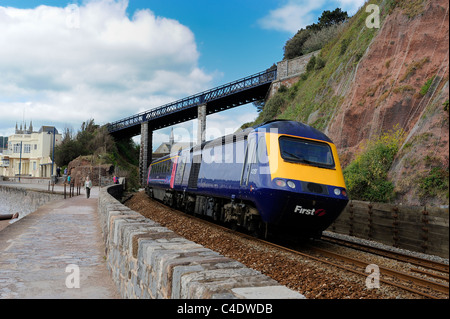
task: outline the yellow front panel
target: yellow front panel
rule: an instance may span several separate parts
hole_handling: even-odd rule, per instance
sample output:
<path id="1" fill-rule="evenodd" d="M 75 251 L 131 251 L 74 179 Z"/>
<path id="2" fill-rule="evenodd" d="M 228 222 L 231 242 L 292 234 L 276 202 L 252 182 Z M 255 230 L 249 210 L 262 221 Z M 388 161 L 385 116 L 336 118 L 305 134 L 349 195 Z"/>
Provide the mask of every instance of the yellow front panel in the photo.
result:
<path id="1" fill-rule="evenodd" d="M 278 137 L 283 136 L 288 136 L 296 138 L 301 138 L 299 137 L 290 135 L 270 133 L 266 133 L 266 139 L 270 170 L 272 180 L 275 178 L 280 178 L 310 182 L 346 188 L 336 148 L 334 144 L 318 140 L 300 137 L 306 140 L 316 141 L 328 144 L 331 148 L 335 163 L 335 169 L 327 169 L 299 163 L 294 163 L 286 162 L 281 156 Z"/>

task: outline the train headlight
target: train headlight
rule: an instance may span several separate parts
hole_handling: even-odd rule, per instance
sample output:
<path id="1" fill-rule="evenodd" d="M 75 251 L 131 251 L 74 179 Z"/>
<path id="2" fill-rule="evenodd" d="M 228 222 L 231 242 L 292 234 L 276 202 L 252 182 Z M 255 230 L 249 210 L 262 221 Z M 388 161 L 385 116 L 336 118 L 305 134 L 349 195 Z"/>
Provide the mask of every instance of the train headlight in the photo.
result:
<path id="1" fill-rule="evenodd" d="M 334 190 L 334 194 L 337 196 L 339 196 L 341 194 L 341 190 L 339 188 L 335 188 Z"/>
<path id="2" fill-rule="evenodd" d="M 295 183 L 292 181 L 287 181 L 287 185 L 291 188 L 294 189 L 295 187 Z"/>
<path id="3" fill-rule="evenodd" d="M 285 181 L 281 179 L 277 179 L 275 182 L 277 186 L 284 187 L 286 186 L 286 182 Z"/>

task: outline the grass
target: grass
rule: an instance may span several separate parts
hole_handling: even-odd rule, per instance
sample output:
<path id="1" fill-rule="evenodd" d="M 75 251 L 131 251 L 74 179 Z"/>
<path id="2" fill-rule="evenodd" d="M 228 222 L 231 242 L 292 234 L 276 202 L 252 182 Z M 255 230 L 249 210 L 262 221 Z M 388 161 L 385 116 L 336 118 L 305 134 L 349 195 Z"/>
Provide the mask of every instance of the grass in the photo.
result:
<path id="1" fill-rule="evenodd" d="M 430 58 L 429 57 L 425 57 L 419 61 L 416 61 L 410 64 L 407 69 L 406 73 L 400 78 L 400 82 L 403 82 L 410 78 L 411 76 L 415 74 L 417 70 L 421 69 L 426 63 L 430 62 Z"/>

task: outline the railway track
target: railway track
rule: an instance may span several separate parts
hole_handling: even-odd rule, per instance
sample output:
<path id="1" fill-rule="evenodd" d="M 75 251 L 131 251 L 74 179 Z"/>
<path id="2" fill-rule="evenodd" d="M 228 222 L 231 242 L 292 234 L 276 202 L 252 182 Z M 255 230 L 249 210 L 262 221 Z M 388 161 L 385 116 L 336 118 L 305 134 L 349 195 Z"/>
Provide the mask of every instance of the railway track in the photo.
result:
<path id="1" fill-rule="evenodd" d="M 366 272 L 367 265 L 374 265 L 373 259 L 380 260 L 374 263 L 378 265 L 379 273 L 379 281 L 385 288 L 387 284 L 399 290 L 425 298 L 436 299 L 449 299 L 448 265 L 437 264 L 432 262 L 379 249 L 324 236 L 323 240 L 316 242 L 312 245 L 301 245 L 281 244 L 256 238 L 252 236 L 233 230 L 200 218 L 167 208 L 177 215 L 187 218 L 193 222 L 181 222 L 185 228 L 187 224 L 197 222 L 221 230 L 231 235 L 239 237 L 279 251 L 283 251 L 293 255 L 302 257 L 302 260 L 309 260 L 326 265 L 330 268 L 340 269 L 360 277 L 364 282 L 370 274 Z M 387 265 L 391 263 L 401 265 L 402 271 Z M 355 257 L 356 251 L 364 257 Z M 387 258 L 391 262 L 384 262 Z M 198 228 L 205 228 L 205 225 Z"/>
<path id="2" fill-rule="evenodd" d="M 425 265 L 430 265 L 431 269 L 437 268 L 445 272 L 446 268 L 446 275 L 432 274 L 425 270 L 415 269 L 411 269 L 411 271 L 431 276 L 441 281 L 441 282 L 428 279 L 417 276 L 415 274 L 397 270 L 383 266 L 378 266 L 380 276 L 379 281 L 385 284 L 431 299 L 440 299 L 449 297 L 448 270 L 448 265 L 437 263 L 427 260 L 415 257 L 406 260 L 412 260 L 423 267 Z M 329 249 L 325 249 L 312 245 L 308 247 L 313 253 L 304 252 L 304 249 L 299 250 L 252 237 L 245 234 L 241 234 L 247 238 L 259 241 L 259 242 L 308 258 L 342 269 L 367 278 L 369 274 L 365 270 L 373 263 L 346 256 Z M 365 245 L 359 245 L 357 250 L 373 254 L 374 250 L 379 255 L 388 255 L 393 259 L 404 262 L 407 256 L 372 247 Z M 342 240 L 340 240 L 339 245 L 355 246 L 356 244 Z"/>
<path id="3" fill-rule="evenodd" d="M 448 282 L 449 265 L 443 263 L 425 259 L 401 253 L 375 247 L 360 243 L 353 242 L 344 240 L 329 236 L 324 234 L 321 239 L 323 241 L 332 243 L 343 246 L 348 247 L 355 249 L 372 253 L 381 256 L 397 260 L 414 265 L 441 272 L 447 273 L 447 280 Z"/>
<path id="4" fill-rule="evenodd" d="M 422 296 L 427 298 L 434 299 L 448 298 L 449 292 L 448 275 L 433 275 L 433 279 L 428 279 L 417 275 L 414 273 L 419 273 L 423 275 L 432 275 L 428 271 L 417 269 L 412 269 L 408 272 L 398 270 L 388 267 L 380 265 L 376 265 L 379 272 L 379 281 Z M 331 250 L 317 247 L 311 247 L 313 251 L 317 252 L 319 254 L 330 258 L 333 260 L 339 260 L 344 262 L 344 268 L 350 270 L 349 268 L 354 269 L 351 271 L 367 277 L 369 275 L 365 271 L 369 265 L 374 265 L 370 262 L 355 258 L 349 257 L 340 253 L 337 253 Z M 341 267 L 338 263 L 334 262 L 335 266 Z M 352 264 L 352 267 L 347 266 Z M 421 262 L 425 263 L 422 259 Z"/>
<path id="5" fill-rule="evenodd" d="M 413 257 L 361 244 L 358 244 L 340 239 L 339 240 L 326 236 L 323 237 L 330 243 L 335 243 L 341 246 L 346 246 L 353 249 L 357 249 L 366 253 L 375 254 L 402 262 L 411 263 L 424 267 L 446 273 L 448 275 L 435 275 L 424 270 L 416 269 L 410 271 L 424 274 L 442 280 L 447 281 L 447 283 L 439 282 L 423 278 L 411 273 L 404 272 L 382 266 L 378 266 L 380 273 L 379 281 L 385 284 L 431 299 L 437 299 L 448 298 L 449 294 L 448 273 L 448 265 L 434 262 L 416 257 Z M 221 226 L 203 219 L 188 215 L 191 218 L 196 219 L 222 229 L 227 232 L 273 247 L 335 267 L 342 269 L 367 278 L 369 274 L 365 270 L 371 263 L 352 258 L 335 252 L 312 245 L 308 246 L 315 254 L 308 253 L 304 251 L 257 238 L 247 234 Z M 382 276 L 387 278 L 380 278 Z"/>

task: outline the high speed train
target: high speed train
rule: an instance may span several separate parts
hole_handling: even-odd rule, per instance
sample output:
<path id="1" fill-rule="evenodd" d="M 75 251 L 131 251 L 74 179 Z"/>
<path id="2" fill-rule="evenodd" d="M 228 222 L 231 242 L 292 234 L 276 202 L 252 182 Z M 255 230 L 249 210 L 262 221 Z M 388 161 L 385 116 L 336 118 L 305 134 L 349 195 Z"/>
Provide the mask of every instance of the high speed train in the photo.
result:
<path id="1" fill-rule="evenodd" d="M 221 137 L 158 159 L 152 162 L 149 168 L 146 190 L 149 196 L 191 214 L 203 215 L 232 226 L 242 228 L 255 235 L 264 237 L 273 232 L 301 238 L 318 238 L 321 234 L 340 214 L 348 203 L 348 199 L 343 175 L 335 145 L 326 135 L 310 126 L 295 121 L 275 120 L 242 131 L 238 133 Z"/>

